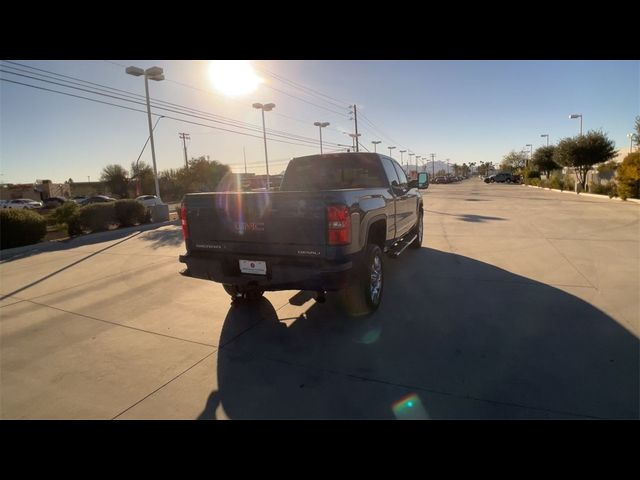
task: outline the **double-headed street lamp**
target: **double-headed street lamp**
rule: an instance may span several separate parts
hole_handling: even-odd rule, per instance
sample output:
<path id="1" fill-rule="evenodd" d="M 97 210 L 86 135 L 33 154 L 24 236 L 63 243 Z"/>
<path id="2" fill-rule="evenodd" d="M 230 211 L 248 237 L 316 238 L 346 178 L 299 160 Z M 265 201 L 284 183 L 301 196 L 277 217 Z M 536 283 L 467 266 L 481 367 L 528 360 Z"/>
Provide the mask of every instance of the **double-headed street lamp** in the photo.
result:
<path id="1" fill-rule="evenodd" d="M 263 132 L 265 153 L 266 175 L 267 181 L 266 183 L 268 192 L 270 189 L 270 182 L 268 166 L 267 142 L 266 137 L 266 132 L 264 112 L 274 110 L 272 109 L 276 107 L 274 103 L 263 104 L 259 103 L 253 103 L 253 108 L 260 109 L 262 113 Z"/>
<path id="2" fill-rule="evenodd" d="M 582 136 L 582 121 L 583 117 L 582 114 L 572 114 L 568 117 L 571 119 L 580 118 L 580 136 Z"/>
<path id="3" fill-rule="evenodd" d="M 331 124 L 328 122 L 314 122 L 314 125 L 319 127 L 320 137 L 320 145 L 321 155 L 323 154 L 322 143 L 322 128 L 329 126 Z"/>
<path id="4" fill-rule="evenodd" d="M 403 153 L 407 152 L 405 151 L 407 150 L 399 150 L 399 151 L 401 154 L 401 166 L 403 166 Z"/>
<path id="5" fill-rule="evenodd" d="M 153 129 L 151 115 L 148 82 L 149 79 L 156 81 L 160 81 L 164 80 L 163 69 L 156 66 L 149 68 L 145 70 L 141 68 L 133 66 L 126 67 L 126 73 L 135 76 L 144 76 L 146 100 L 148 117 L 149 135 L 150 140 L 153 166 L 156 195 L 161 204 L 163 203 L 161 199 L 158 179 L 153 134 Z"/>
<path id="6" fill-rule="evenodd" d="M 392 159 L 393 157 L 392 158 L 392 153 L 391 151 L 397 147 L 393 146 L 389 146 L 388 148 L 390 153 L 391 154 L 389 154 Z"/>
<path id="7" fill-rule="evenodd" d="M 549 135 L 547 134 L 541 134 L 540 137 L 543 138 L 541 137 L 546 137 L 547 141 L 547 146 L 549 146 Z"/>
<path id="8" fill-rule="evenodd" d="M 382 142 L 380 141 L 374 141 L 370 142 L 374 145 L 374 153 L 377 153 L 377 144 L 379 144 Z"/>

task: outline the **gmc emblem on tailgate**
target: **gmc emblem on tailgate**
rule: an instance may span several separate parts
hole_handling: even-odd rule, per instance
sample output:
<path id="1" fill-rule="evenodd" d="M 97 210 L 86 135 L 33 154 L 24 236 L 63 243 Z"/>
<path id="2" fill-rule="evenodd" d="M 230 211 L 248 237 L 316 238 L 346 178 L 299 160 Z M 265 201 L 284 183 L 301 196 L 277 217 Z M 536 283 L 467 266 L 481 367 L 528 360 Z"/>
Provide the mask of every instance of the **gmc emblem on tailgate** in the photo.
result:
<path id="1" fill-rule="evenodd" d="M 249 231 L 264 231 L 264 223 L 244 222 L 236 222 L 234 225 L 236 231 L 240 232 Z"/>

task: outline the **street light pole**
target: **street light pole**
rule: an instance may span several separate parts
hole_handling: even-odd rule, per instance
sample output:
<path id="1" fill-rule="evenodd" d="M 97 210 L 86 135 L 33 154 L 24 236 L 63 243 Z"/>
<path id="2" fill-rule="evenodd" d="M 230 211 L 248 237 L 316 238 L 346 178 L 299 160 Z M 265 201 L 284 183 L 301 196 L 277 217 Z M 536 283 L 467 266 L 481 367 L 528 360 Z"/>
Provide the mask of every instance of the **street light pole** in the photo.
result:
<path id="1" fill-rule="evenodd" d="M 543 138 L 541 137 L 546 137 L 547 141 L 547 146 L 549 146 L 549 135 L 547 134 L 541 134 L 540 137 Z"/>
<path id="2" fill-rule="evenodd" d="M 633 134 L 628 134 L 627 136 L 630 140 L 630 151 L 628 152 L 632 153 L 633 151 Z"/>
<path id="3" fill-rule="evenodd" d="M 572 114 L 568 117 L 571 119 L 580 118 L 580 136 L 582 136 L 582 121 L 583 117 L 582 114 Z"/>
<path id="4" fill-rule="evenodd" d="M 393 158 L 392 156 L 392 152 L 391 151 L 397 147 L 393 146 L 389 146 L 388 148 L 390 153 L 390 157 Z"/>
<path id="5" fill-rule="evenodd" d="M 532 157 L 532 144 L 526 144 L 526 146 L 530 148 L 529 162 L 530 161 Z M 529 161 L 528 163 L 528 160 L 525 165 L 525 169 L 526 167 L 527 169 Z"/>
<path id="6" fill-rule="evenodd" d="M 370 142 L 374 145 L 374 153 L 377 153 L 377 144 L 379 144 L 382 142 L 380 141 L 374 141 Z"/>
<path id="7" fill-rule="evenodd" d="M 146 101 L 148 118 L 149 136 L 151 149 L 154 173 L 154 180 L 156 192 L 156 195 L 161 204 L 163 203 L 161 199 L 157 171 L 157 167 L 155 153 L 155 148 L 153 134 L 153 129 L 150 106 L 150 101 L 148 84 L 148 80 L 160 81 L 164 80 L 163 69 L 156 66 L 144 70 L 138 67 L 131 66 L 126 68 L 126 73 L 135 76 L 144 76 Z"/>
<path id="8" fill-rule="evenodd" d="M 314 122 L 314 125 L 319 127 L 320 137 L 320 147 L 321 155 L 323 154 L 322 143 L 322 128 L 326 127 L 327 126 L 331 124 L 328 122 Z"/>
<path id="9" fill-rule="evenodd" d="M 268 164 L 267 142 L 266 135 L 266 131 L 264 111 L 270 111 L 275 108 L 275 104 L 271 103 L 265 104 L 258 103 L 254 103 L 252 108 L 260 109 L 262 113 L 263 133 L 264 144 L 265 154 L 266 176 L 267 182 L 266 181 L 267 188 L 266 186 L 268 192 L 270 189 L 270 182 Z"/>
<path id="10" fill-rule="evenodd" d="M 430 156 L 431 156 L 432 164 L 432 178 L 435 178 L 435 153 L 431 153 Z"/>

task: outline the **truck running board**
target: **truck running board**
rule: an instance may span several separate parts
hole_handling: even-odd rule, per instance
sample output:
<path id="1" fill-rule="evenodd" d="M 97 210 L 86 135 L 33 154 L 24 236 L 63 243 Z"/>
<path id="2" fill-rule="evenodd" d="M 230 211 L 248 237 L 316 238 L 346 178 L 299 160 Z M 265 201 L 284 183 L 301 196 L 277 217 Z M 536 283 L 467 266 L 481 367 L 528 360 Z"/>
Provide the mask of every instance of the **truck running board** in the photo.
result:
<path id="1" fill-rule="evenodd" d="M 417 234 L 413 234 L 409 239 L 405 239 L 402 243 L 397 245 L 394 250 L 393 250 L 389 252 L 389 256 L 392 258 L 396 258 L 417 238 Z"/>

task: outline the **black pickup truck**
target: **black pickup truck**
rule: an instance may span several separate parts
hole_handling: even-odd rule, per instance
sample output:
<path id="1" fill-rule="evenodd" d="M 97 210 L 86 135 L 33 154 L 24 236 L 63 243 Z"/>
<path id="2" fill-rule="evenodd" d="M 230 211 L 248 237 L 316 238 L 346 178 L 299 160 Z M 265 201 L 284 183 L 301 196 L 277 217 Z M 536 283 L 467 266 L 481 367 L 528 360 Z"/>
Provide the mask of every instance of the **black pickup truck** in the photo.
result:
<path id="1" fill-rule="evenodd" d="M 399 163 L 382 154 L 353 152 L 307 156 L 291 159 L 279 188 L 273 191 L 196 193 L 185 195 L 181 207 L 182 228 L 187 252 L 178 259 L 188 267 L 181 274 L 222 283 L 226 291 L 235 299 L 257 299 L 266 291 L 295 289 L 317 291 L 316 301 L 324 301 L 325 291 L 345 290 L 369 312 L 375 311 L 381 302 L 384 284 L 383 269 L 383 252 L 395 258 L 409 246 L 420 249 L 423 233 L 423 199 L 418 189 L 424 179 L 409 182 Z"/>

